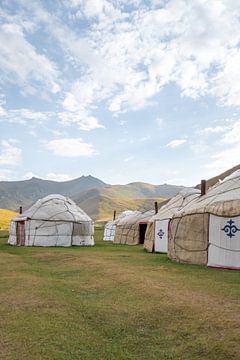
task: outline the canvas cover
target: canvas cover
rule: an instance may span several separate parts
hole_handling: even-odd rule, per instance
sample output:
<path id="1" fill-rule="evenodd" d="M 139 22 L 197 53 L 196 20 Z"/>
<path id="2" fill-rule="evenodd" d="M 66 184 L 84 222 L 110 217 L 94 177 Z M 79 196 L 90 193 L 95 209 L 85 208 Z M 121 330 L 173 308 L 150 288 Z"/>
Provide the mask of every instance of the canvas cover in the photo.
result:
<path id="1" fill-rule="evenodd" d="M 146 232 L 144 246 L 145 249 L 150 252 L 154 251 L 157 252 L 162 252 L 167 253 L 168 245 L 167 247 L 168 237 L 168 225 L 169 221 L 175 213 L 189 204 L 193 201 L 200 196 L 200 190 L 191 188 L 189 188 L 181 191 L 175 196 L 165 205 L 161 207 L 157 214 L 156 214 L 149 220 Z M 164 228 L 164 235 L 160 238 L 158 234 L 162 225 Z M 161 241 L 163 244 L 161 245 Z"/>
<path id="2" fill-rule="evenodd" d="M 36 246 L 60 246 L 83 245 L 94 245 L 94 231 L 93 222 L 90 217 L 69 198 L 57 194 L 53 194 L 39 200 L 25 212 L 12 220 L 10 227 L 9 244 L 15 245 Z M 24 236 L 22 235 L 24 231 Z"/>
<path id="3" fill-rule="evenodd" d="M 121 219 L 116 225 L 116 230 L 114 239 L 114 243 L 116 244 L 120 244 L 135 245 L 139 244 L 139 225 L 142 223 L 147 223 L 154 213 L 154 210 L 150 210 L 145 212 L 136 211 L 132 214 Z"/>
<path id="4" fill-rule="evenodd" d="M 200 197 L 174 215 L 170 223 L 169 244 L 169 257 L 178 261 L 199 264 L 207 264 L 209 254 L 212 263 L 216 261 L 215 255 L 216 251 L 213 250 L 213 244 L 219 244 L 221 237 L 217 241 L 217 236 L 210 238 L 210 231 L 213 231 L 212 222 L 210 227 L 209 218 L 213 215 L 221 218 L 224 224 L 223 218 L 228 221 L 233 217 L 238 217 L 240 214 L 240 171 L 238 170 L 223 180 L 218 182 L 214 187 L 210 188 L 207 194 Z M 226 242 L 227 247 L 221 250 L 221 255 L 217 254 L 219 265 L 225 267 L 228 262 L 227 267 L 240 267 L 237 251 L 240 247 L 236 245 L 234 237 L 234 246 L 232 250 L 233 254 L 229 258 L 229 248 L 230 244 Z M 211 249 L 208 254 L 209 243 L 212 240 Z M 231 257 L 232 264 L 229 262 Z M 213 226 L 217 226 L 214 222 Z"/>
<path id="5" fill-rule="evenodd" d="M 208 261 L 208 266 L 218 267 L 235 268 L 240 269 L 240 216 L 227 218 L 213 215 L 210 215 L 209 224 L 209 238 Z"/>
<path id="6" fill-rule="evenodd" d="M 120 220 L 121 219 L 125 217 L 133 214 L 134 212 L 135 211 L 127 210 L 123 212 L 114 220 L 107 222 L 104 228 L 104 233 L 103 240 L 108 241 L 113 241 L 114 239 L 116 227 L 116 225 Z"/>

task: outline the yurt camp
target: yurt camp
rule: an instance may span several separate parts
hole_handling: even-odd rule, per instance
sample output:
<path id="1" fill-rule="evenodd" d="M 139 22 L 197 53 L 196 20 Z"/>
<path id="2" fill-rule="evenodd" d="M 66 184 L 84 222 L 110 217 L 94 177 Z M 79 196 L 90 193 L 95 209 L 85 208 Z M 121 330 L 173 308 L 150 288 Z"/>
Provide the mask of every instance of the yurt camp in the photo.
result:
<path id="1" fill-rule="evenodd" d="M 53 194 L 45 197 L 39 200 L 31 207 L 29 209 L 12 220 L 10 227 L 9 244 L 20 246 L 63 246 L 65 247 L 73 245 L 94 245 L 94 231 L 93 222 L 90 217 L 69 198 L 57 194 Z"/>
<path id="2" fill-rule="evenodd" d="M 111 221 L 107 222 L 104 228 L 104 233 L 103 240 L 106 241 L 114 241 L 115 234 L 116 228 L 117 223 L 122 219 L 127 216 L 132 215 L 134 212 L 135 211 L 127 210 L 117 216 L 117 218 Z"/>
<path id="3" fill-rule="evenodd" d="M 120 244 L 135 245 L 144 243 L 145 235 L 146 230 L 148 221 L 154 215 L 154 210 L 150 210 L 145 212 L 136 211 L 132 214 L 124 217 L 116 224 L 116 228 L 114 240 L 114 244 Z"/>
<path id="4" fill-rule="evenodd" d="M 196 264 L 204 264 L 213 267 L 218 267 L 234 269 L 240 269 L 240 171 L 238 170 L 208 190 L 206 194 L 200 197 L 174 215 L 170 222 L 169 237 L 169 257 L 177 261 L 182 262 Z"/>
<path id="5" fill-rule="evenodd" d="M 175 196 L 169 200 L 169 202 L 160 208 L 160 209 L 148 222 L 145 237 L 144 244 L 144 248 L 149 252 L 155 252 L 168 253 L 168 232 L 169 222 L 173 215 L 178 211 L 183 208 L 187 205 L 191 203 L 200 196 L 200 190 L 192 188 L 188 188 L 181 191 Z"/>

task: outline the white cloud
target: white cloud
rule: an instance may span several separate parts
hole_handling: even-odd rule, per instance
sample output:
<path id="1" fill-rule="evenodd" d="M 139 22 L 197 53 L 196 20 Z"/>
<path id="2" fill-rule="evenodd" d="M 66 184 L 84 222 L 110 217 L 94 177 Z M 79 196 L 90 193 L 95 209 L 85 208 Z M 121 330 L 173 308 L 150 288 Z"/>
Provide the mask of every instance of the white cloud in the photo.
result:
<path id="1" fill-rule="evenodd" d="M 239 143 L 240 139 L 240 119 L 239 119 L 235 121 L 232 121 L 232 123 L 228 125 L 228 130 L 225 134 L 223 138 L 223 143 L 228 144 L 230 144 Z"/>
<path id="2" fill-rule="evenodd" d="M 199 131 L 198 133 L 205 135 L 209 135 L 217 133 L 221 133 L 226 131 L 228 127 L 223 125 L 217 125 L 219 126 L 211 127 L 207 127 Z"/>
<path id="3" fill-rule="evenodd" d="M 219 143 L 224 150 L 216 151 L 211 157 L 210 163 L 206 164 L 206 168 L 208 168 L 217 171 L 223 171 L 238 164 L 239 164 L 240 154 L 240 144 L 239 140 L 240 136 L 240 119 L 227 119 L 227 124 L 225 128 L 225 132 L 222 137 L 218 139 L 218 145 Z"/>
<path id="4" fill-rule="evenodd" d="M 240 154 L 240 144 L 238 144 L 219 152 L 212 156 L 212 160 L 206 166 L 206 168 L 213 170 L 215 173 L 224 171 L 230 168 L 239 164 Z"/>
<path id="5" fill-rule="evenodd" d="M 67 174 L 57 173 L 51 172 L 45 175 L 41 175 L 34 173 L 30 171 L 26 173 L 25 173 L 22 178 L 25 180 L 26 179 L 30 179 L 34 177 L 37 178 L 46 180 L 59 181 L 59 182 L 64 181 L 73 180 L 71 179 L 75 178 Z"/>
<path id="6" fill-rule="evenodd" d="M 104 128 L 103 124 L 100 124 L 97 118 L 88 114 L 84 109 L 75 112 L 67 111 L 60 112 L 48 111 L 42 112 L 38 111 L 34 111 L 30 109 L 26 109 L 6 110 L 0 107 L 0 121 L 6 121 L 10 123 L 15 123 L 20 124 L 31 127 L 40 125 L 45 124 L 52 121 L 58 121 L 62 125 L 66 125 L 75 124 L 82 130 L 88 131 L 93 130 L 99 128 Z M 59 133 L 59 129 L 55 131 Z"/>
<path id="7" fill-rule="evenodd" d="M 55 93 L 59 92 L 60 89 L 56 64 L 51 61 L 43 54 L 38 53 L 32 44 L 30 44 L 25 37 L 24 30 L 19 24 L 13 23 L 6 23 L 1 26 L 0 37 L 1 48 L 0 51 L 0 66 L 2 73 L 1 77 L 2 81 L 11 83 L 15 85 L 19 85 L 24 93 L 33 94 L 38 90 L 38 94 L 49 92 Z"/>
<path id="8" fill-rule="evenodd" d="M 183 183 L 186 187 L 186 179 L 184 178 L 173 178 L 166 180 L 167 185 L 168 184 L 181 185 L 183 185 Z"/>
<path id="9" fill-rule="evenodd" d="M 233 1 L 218 0 L 217 2 L 178 0 L 144 2 L 139 0 L 128 1 L 86 0 L 63 0 L 62 4 L 65 8 L 59 7 L 53 16 L 38 2 L 21 1 L 21 13 L 14 16 L 5 16 L 2 28 L 0 63 L 3 74 L 3 80 L 16 83 L 26 92 L 37 94 L 36 89 L 53 93 L 60 92 L 58 114 L 60 122 L 64 124 L 77 124 L 81 130 L 89 130 L 102 127 L 94 113 L 102 105 L 116 116 L 127 111 L 140 109 L 153 104 L 154 97 L 168 84 L 176 83 L 183 96 L 194 98 L 207 95 L 215 96 L 221 105 L 240 105 L 240 52 L 239 48 L 240 37 L 239 6 Z M 28 35 L 42 30 L 49 37 L 54 45 L 53 50 L 47 49 L 49 57 L 43 52 L 38 51 L 32 44 Z M 79 17 L 87 19 L 87 27 L 72 26 L 72 21 L 79 21 Z M 71 18 L 71 27 L 66 20 Z M 61 17 L 64 10 L 64 23 Z M 57 66 L 57 59 L 61 59 Z"/>
<path id="10" fill-rule="evenodd" d="M 71 179 L 75 178 L 67 174 L 56 173 L 50 172 L 52 173 L 48 173 L 44 178 L 45 179 L 55 181 L 60 181 L 58 182 L 73 180 Z"/>
<path id="11" fill-rule="evenodd" d="M 48 141 L 50 142 L 45 143 L 45 148 L 53 152 L 53 154 L 57 156 L 68 157 L 91 157 L 95 155 L 97 155 L 97 153 L 92 144 L 85 143 L 81 138 L 62 138 L 64 139 L 59 139 Z"/>
<path id="12" fill-rule="evenodd" d="M 7 140 L 3 140 L 1 141 L 0 154 L 0 165 L 9 166 L 13 166 L 18 165 L 21 161 L 22 150 L 18 147 L 16 145 L 16 141 L 11 139 Z"/>
<path id="13" fill-rule="evenodd" d="M 131 161 L 135 159 L 135 155 L 131 155 L 124 159 L 125 162 L 127 162 Z"/>
<path id="14" fill-rule="evenodd" d="M 4 113 L 2 115 L 0 111 L 0 120 L 3 121 L 7 121 L 11 123 L 15 123 L 25 125 L 30 125 L 32 126 L 34 124 L 39 125 L 47 121 L 54 116 L 54 113 L 50 112 L 42 112 L 30 110 L 31 109 L 21 108 L 23 109 L 7 110 L 4 109 Z"/>
<path id="15" fill-rule="evenodd" d="M 165 146 L 171 148 L 175 148 L 187 142 L 187 140 L 185 139 L 176 139 L 171 141 Z"/>
<path id="16" fill-rule="evenodd" d="M 100 124 L 97 118 L 88 114 L 84 109 L 74 112 L 64 112 L 58 113 L 58 116 L 60 120 L 61 124 L 65 125 L 76 124 L 79 128 L 79 129 L 87 131 L 93 130 L 99 128 L 103 128 L 105 127 L 101 124 Z"/>
<path id="17" fill-rule="evenodd" d="M 33 177 L 37 178 L 41 178 L 41 176 L 37 174 L 30 171 L 26 172 L 28 173 L 25 173 L 22 177 L 24 180 L 33 178 Z"/>
<path id="18" fill-rule="evenodd" d="M 139 139 L 140 142 L 144 142 L 149 140 L 152 138 L 150 137 L 152 136 L 148 135 L 146 136 L 145 136 Z"/>
<path id="19" fill-rule="evenodd" d="M 15 179 L 13 175 L 13 171 L 8 169 L 2 169 L 1 167 L 0 172 L 0 181 L 6 181 L 13 180 Z"/>
<path id="20" fill-rule="evenodd" d="M 156 122 L 159 128 L 162 128 L 164 121 L 162 118 L 158 117 L 157 119 L 156 117 Z"/>

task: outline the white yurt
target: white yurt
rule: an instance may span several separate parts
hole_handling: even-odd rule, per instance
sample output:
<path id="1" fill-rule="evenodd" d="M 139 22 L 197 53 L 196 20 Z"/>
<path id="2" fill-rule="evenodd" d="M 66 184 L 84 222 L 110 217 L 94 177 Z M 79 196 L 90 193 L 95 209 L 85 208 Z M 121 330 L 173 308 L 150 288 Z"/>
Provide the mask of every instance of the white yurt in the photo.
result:
<path id="1" fill-rule="evenodd" d="M 12 220 L 10 227 L 9 244 L 20 246 L 62 246 L 67 247 L 73 245 L 77 245 L 81 246 L 85 245 L 89 246 L 94 245 L 94 226 L 92 219 L 69 198 L 58 194 L 51 194 L 39 200 L 32 206 L 29 209 Z"/>
<path id="2" fill-rule="evenodd" d="M 115 232 L 116 230 L 116 226 L 119 221 L 125 217 L 133 214 L 134 212 L 135 211 L 127 210 L 123 212 L 114 220 L 107 222 L 104 228 L 104 235 L 103 240 L 108 241 L 114 241 Z"/>
<path id="3" fill-rule="evenodd" d="M 148 222 L 147 228 L 145 236 L 144 247 L 148 252 L 155 252 L 168 253 L 168 232 L 169 222 L 173 215 L 178 211 L 194 201 L 199 197 L 201 193 L 200 190 L 193 188 L 188 188 L 182 190 L 175 196 L 169 200 L 167 204 L 161 207 L 160 209 Z"/>
<path id="4" fill-rule="evenodd" d="M 144 244 L 145 232 L 146 232 L 147 224 L 149 220 L 153 215 L 155 211 L 153 210 L 147 210 L 149 211 L 142 212 L 138 211 L 134 211 L 133 214 L 128 215 L 121 219 L 116 225 L 116 230 L 114 240 L 113 242 L 116 244 L 124 244 L 131 245 Z"/>
<path id="5" fill-rule="evenodd" d="M 177 261 L 196 264 L 204 264 L 213 267 L 218 267 L 236 269 L 240 269 L 240 169 L 218 183 L 207 191 L 205 195 L 201 196 L 191 204 L 174 215 L 170 223 L 169 236 L 169 257 Z"/>

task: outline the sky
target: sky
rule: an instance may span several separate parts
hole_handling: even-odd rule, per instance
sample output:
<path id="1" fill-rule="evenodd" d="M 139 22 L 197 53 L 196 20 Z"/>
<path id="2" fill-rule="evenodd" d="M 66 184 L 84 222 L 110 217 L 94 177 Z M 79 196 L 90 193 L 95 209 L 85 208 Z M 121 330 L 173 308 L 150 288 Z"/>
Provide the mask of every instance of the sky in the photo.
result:
<path id="1" fill-rule="evenodd" d="M 63 181 L 89 174 L 111 184 L 123 184 L 140 181 L 156 184 L 166 183 L 191 186 L 238 164 L 240 159 L 240 2 L 233 0 L 110 0 L 15 0 L 0 0 L 0 181 L 8 181 L 28 179 L 34 176 L 45 179 Z"/>

